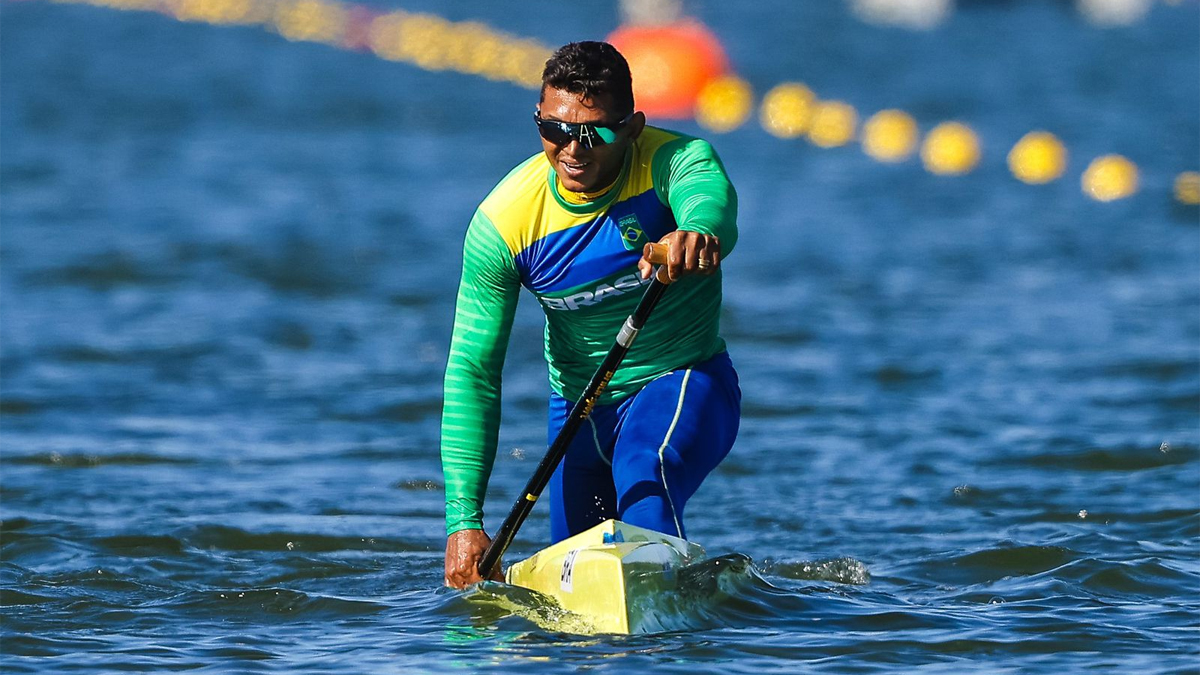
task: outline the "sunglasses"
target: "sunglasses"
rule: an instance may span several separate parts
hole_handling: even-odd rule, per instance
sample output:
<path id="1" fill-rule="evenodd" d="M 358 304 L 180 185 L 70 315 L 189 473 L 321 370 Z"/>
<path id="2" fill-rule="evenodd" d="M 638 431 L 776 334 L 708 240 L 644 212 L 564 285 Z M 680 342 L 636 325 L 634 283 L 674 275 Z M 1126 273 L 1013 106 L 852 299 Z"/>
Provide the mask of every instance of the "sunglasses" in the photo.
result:
<path id="1" fill-rule="evenodd" d="M 618 132 L 628 124 L 635 113 L 631 113 L 623 119 L 610 125 L 583 124 L 543 119 L 540 115 L 540 111 L 535 111 L 534 120 L 541 136 L 547 141 L 556 145 L 566 145 L 573 140 L 590 149 L 595 147 L 614 142 Z"/>

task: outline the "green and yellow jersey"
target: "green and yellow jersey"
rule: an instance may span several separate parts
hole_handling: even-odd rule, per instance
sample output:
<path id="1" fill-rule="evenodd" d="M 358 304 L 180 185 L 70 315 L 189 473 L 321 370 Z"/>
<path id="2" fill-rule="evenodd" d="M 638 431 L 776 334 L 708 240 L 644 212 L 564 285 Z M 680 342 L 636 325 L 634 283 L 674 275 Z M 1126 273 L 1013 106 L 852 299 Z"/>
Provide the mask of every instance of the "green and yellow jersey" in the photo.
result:
<path id="1" fill-rule="evenodd" d="M 486 197 L 472 218 L 465 238 L 463 267 L 445 383 L 440 450 L 445 478 L 447 533 L 483 526 L 483 500 L 495 455 L 500 415 L 501 375 L 520 287 L 524 286 L 538 299 L 546 315 L 545 350 L 552 390 L 567 399 L 578 399 L 614 341 L 615 335 L 640 298 L 644 283 L 636 270 L 644 245 L 678 229 L 718 236 L 725 256 L 736 244 L 736 194 L 715 151 L 707 141 L 647 126 L 628 152 L 621 173 L 612 187 L 599 195 L 581 195 L 563 190 L 546 156 L 540 152 L 515 168 Z M 678 281 L 665 295 L 598 402 L 616 402 L 634 393 L 651 380 L 676 368 L 708 359 L 726 348 L 718 333 L 722 275 L 691 276 Z"/>

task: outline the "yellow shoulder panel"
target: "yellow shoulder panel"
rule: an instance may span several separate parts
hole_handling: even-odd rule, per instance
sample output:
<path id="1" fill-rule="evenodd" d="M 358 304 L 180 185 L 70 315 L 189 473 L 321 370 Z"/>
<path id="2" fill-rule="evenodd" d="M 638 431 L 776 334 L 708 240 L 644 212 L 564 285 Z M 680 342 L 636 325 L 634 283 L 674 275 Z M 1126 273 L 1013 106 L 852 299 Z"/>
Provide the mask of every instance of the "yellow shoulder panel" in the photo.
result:
<path id="1" fill-rule="evenodd" d="M 593 221 L 604 212 L 573 214 L 558 205 L 553 194 L 549 175 L 551 168 L 543 153 L 538 153 L 516 167 L 492 190 L 479 207 L 482 212 L 495 226 L 511 253 L 515 256 L 537 241 L 550 234 Z M 654 188 L 651 164 L 654 154 L 662 145 L 678 138 L 677 134 L 653 127 L 647 126 L 633 147 L 633 156 L 628 175 L 614 203 L 639 195 Z"/>
<path id="2" fill-rule="evenodd" d="M 500 182 L 480 205 L 480 209 L 494 225 L 511 252 L 515 256 L 535 242 L 549 234 L 591 221 L 595 218 L 595 214 L 574 215 L 557 206 L 550 191 L 551 187 L 548 178 L 551 168 L 543 153 L 539 153 L 521 164 Z"/>
<path id="3" fill-rule="evenodd" d="M 622 188 L 622 193 L 617 200 L 622 200 L 639 195 L 654 188 L 654 184 L 652 172 L 652 161 L 655 154 L 662 145 L 679 138 L 677 134 L 651 126 L 646 126 L 634 146 L 634 155 L 630 170 L 630 174 L 625 184 Z"/>

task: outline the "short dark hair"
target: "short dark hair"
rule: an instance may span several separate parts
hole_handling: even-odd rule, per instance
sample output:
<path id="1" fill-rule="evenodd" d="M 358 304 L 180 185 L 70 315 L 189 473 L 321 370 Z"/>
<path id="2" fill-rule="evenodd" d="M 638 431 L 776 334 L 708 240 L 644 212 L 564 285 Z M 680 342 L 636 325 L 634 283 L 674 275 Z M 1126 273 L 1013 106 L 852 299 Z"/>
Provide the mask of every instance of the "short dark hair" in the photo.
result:
<path id="1" fill-rule="evenodd" d="M 634 111 L 631 73 L 626 59 L 609 43 L 594 41 L 581 41 L 567 44 L 557 50 L 546 63 L 542 76 L 543 94 L 546 86 L 585 96 L 594 99 L 604 94 L 610 95 L 617 114 L 624 116 Z"/>

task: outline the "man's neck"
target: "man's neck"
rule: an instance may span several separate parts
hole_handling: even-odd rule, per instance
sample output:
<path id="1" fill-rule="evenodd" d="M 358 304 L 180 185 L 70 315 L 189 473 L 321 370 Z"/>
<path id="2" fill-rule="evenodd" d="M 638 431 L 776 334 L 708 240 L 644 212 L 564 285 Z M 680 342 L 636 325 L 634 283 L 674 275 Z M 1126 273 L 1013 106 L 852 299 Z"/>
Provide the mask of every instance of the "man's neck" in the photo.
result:
<path id="1" fill-rule="evenodd" d="M 580 205 L 589 203 L 598 200 L 610 192 L 621 180 L 626 165 L 633 150 L 630 147 L 612 178 L 605 183 L 605 187 L 596 191 L 588 192 L 574 192 L 566 189 L 562 184 L 560 179 L 555 175 L 554 185 L 561 198 L 567 203 Z"/>
<path id="2" fill-rule="evenodd" d="M 596 200 L 608 193 L 616 185 L 616 178 L 604 188 L 594 192 L 574 192 L 566 189 L 556 177 L 555 186 L 560 196 L 569 203 L 576 204 L 585 204 Z"/>

